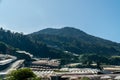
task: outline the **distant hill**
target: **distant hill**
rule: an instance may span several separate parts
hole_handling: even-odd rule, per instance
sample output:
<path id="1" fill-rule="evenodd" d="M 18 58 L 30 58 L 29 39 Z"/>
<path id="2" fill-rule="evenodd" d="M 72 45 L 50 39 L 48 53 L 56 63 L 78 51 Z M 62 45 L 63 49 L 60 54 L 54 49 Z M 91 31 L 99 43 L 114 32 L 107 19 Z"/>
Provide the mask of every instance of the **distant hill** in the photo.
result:
<path id="1" fill-rule="evenodd" d="M 67 51 L 78 54 L 89 54 L 94 53 L 92 54 L 107 55 L 119 55 L 120 53 L 120 44 L 118 43 L 107 40 L 93 36 L 86 33 L 78 29 L 71 27 L 63 27 L 65 28 L 57 29 L 49 28 L 38 31 L 28 35 L 29 36 L 35 40 L 38 41 L 42 41 L 42 42 L 47 44 L 49 46 L 60 50 Z"/>
<path id="2" fill-rule="evenodd" d="M 99 62 L 109 64 L 119 64 L 120 59 L 117 59 L 120 57 L 113 57 L 116 56 L 120 56 L 120 44 L 118 43 L 107 40 L 90 35 L 78 29 L 70 27 L 63 27 L 65 28 L 57 29 L 49 28 L 41 30 L 37 32 L 32 33 L 27 35 L 25 35 L 22 33 L 12 32 L 9 30 L 5 30 L 2 28 L 0 28 L 0 53 L 7 54 L 11 54 L 21 58 L 21 56 L 14 52 L 16 52 L 16 50 L 21 50 L 26 51 L 34 55 L 34 57 L 43 58 L 48 58 L 61 59 L 62 64 L 65 64 L 74 62 L 78 62 L 82 61 L 84 63 L 95 62 Z M 22 58 L 25 58 L 25 55 L 22 55 Z M 27 58 L 29 61 L 29 57 L 26 56 L 26 60 Z"/>
<path id="3" fill-rule="evenodd" d="M 34 34 L 45 34 L 54 35 L 68 37 L 77 37 L 75 38 L 80 37 L 88 35 L 84 32 L 78 29 L 77 29 L 70 27 L 65 27 L 60 29 L 48 28 L 44 29 L 37 32 L 31 33 Z"/>
<path id="4" fill-rule="evenodd" d="M 5 30 L 2 28 L 0 28 L 0 52 L 4 54 L 11 54 L 15 52 L 15 50 L 21 50 L 26 51 L 34 55 L 34 57 L 36 57 L 41 58 L 39 57 L 46 58 L 53 58 L 64 59 L 66 58 L 67 60 L 66 56 L 69 56 L 69 59 L 71 56 L 71 58 L 75 57 L 71 54 L 67 54 L 64 52 L 60 50 L 53 48 L 47 46 L 46 43 L 41 42 L 43 41 L 37 41 L 28 36 L 21 33 L 17 33 L 16 31 L 16 33 L 12 32 L 9 30 Z M 8 52 L 8 50 L 14 50 L 14 52 Z M 15 55 L 17 55 L 16 53 Z"/>

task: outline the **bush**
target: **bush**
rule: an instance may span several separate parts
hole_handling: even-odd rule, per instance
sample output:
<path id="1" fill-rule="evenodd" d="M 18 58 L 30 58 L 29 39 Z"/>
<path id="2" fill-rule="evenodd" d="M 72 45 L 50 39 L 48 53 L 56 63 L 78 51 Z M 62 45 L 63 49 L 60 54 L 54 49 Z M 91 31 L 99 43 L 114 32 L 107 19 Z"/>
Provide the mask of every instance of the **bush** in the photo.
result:
<path id="1" fill-rule="evenodd" d="M 34 73 L 33 73 L 31 69 L 27 68 L 20 68 L 22 69 L 15 70 L 13 71 L 8 74 L 6 79 L 9 80 L 29 80 L 27 79 L 32 80 L 38 80 L 38 79 Z M 40 79 L 39 78 L 39 80 L 40 80 Z"/>

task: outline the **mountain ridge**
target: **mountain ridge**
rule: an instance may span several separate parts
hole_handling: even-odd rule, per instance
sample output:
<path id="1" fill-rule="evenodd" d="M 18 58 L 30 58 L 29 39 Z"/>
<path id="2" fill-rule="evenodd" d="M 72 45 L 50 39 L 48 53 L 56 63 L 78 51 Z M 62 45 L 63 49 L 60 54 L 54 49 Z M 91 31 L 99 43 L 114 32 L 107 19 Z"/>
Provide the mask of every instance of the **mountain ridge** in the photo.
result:
<path id="1" fill-rule="evenodd" d="M 1 28 L 0 29 L 0 52 L 4 53 L 2 54 L 11 54 L 19 57 L 22 55 L 18 55 L 16 52 L 15 54 L 13 53 L 17 51 L 15 50 L 22 50 L 26 51 L 30 53 L 35 57 L 42 58 L 46 58 L 44 57 L 55 59 L 60 59 L 62 64 L 66 64 L 74 62 L 80 62 L 81 59 L 80 56 L 83 55 L 87 56 L 88 60 L 84 60 L 84 56 L 83 58 L 83 62 L 86 61 L 90 60 L 95 61 L 94 60 L 92 60 L 92 56 L 101 57 L 101 59 L 95 58 L 97 59 L 96 61 L 99 61 L 103 59 L 103 58 L 108 60 L 106 62 L 102 61 L 101 62 L 107 64 L 110 59 L 110 64 L 119 64 L 119 59 L 117 59 L 111 56 L 120 56 L 120 44 L 110 41 L 99 38 L 88 34 L 80 30 L 74 28 L 64 27 L 66 28 L 59 29 L 55 29 L 52 31 L 52 29 L 47 29 L 47 34 L 43 34 L 44 30 L 43 31 L 42 33 L 37 32 L 29 34 L 30 35 L 26 35 L 19 33 L 12 32 L 9 30 L 5 30 Z M 51 33 L 53 34 L 48 34 Z M 115 61 L 118 60 L 117 62 Z M 9 53 L 8 52 L 9 49 Z M 55 30 L 55 33 L 54 31 Z"/>
<path id="2" fill-rule="evenodd" d="M 101 49 L 98 51 L 102 53 L 105 51 L 102 52 L 102 49 L 106 49 L 110 50 L 113 49 L 111 50 L 116 52 L 116 53 L 120 51 L 120 44 L 116 42 L 113 42 L 109 40 L 107 40 L 97 37 L 90 35 L 78 29 L 70 27 L 65 27 L 58 29 L 50 28 L 44 29 L 34 33 L 28 35 L 30 36 L 39 41 L 39 40 L 42 41 L 47 44 L 51 46 L 60 46 L 59 48 L 63 49 L 64 50 L 70 50 L 70 51 L 74 52 L 86 53 L 90 52 L 90 53 L 95 51 L 95 53 L 96 53 L 98 52 L 94 49 L 96 48 Z M 73 51 L 72 50 L 72 48 L 75 48 L 75 50 Z M 88 52 L 87 49 L 84 48 L 88 48 L 89 50 Z M 70 47 L 70 49 L 69 49 L 66 47 Z M 93 49 L 94 51 L 92 51 Z M 78 51 L 75 51 L 76 50 Z"/>
<path id="3" fill-rule="evenodd" d="M 75 35 L 78 36 L 76 34 L 82 33 L 81 34 L 85 35 L 86 33 L 78 29 L 71 27 L 62 27 L 64 28 L 57 29 L 53 28 L 49 28 L 43 29 L 39 31 L 32 33 L 33 34 L 46 34 L 53 35 L 57 35 L 61 34 L 63 36 L 66 36 L 73 35 L 73 33 L 75 38 Z M 64 33 L 65 31 L 69 34 Z M 72 34 L 71 32 L 72 30 Z M 64 35 L 64 34 L 65 34 L 66 35 Z"/>
<path id="4" fill-rule="evenodd" d="M 103 39 L 107 41 L 110 41 L 115 43 L 120 44 L 119 42 L 111 41 L 113 40 L 106 39 L 99 37 L 98 37 L 94 35 L 89 34 L 79 29 L 72 27 L 70 27 L 66 26 L 68 27 L 56 28 L 46 28 L 32 33 L 31 33 L 27 35 L 34 34 L 44 34 L 53 35 L 65 34 L 67 33 L 62 33 L 63 30 L 69 31 L 68 35 L 64 35 L 64 36 L 69 36 L 70 35 L 71 37 L 74 33 L 75 36 L 73 37 L 77 36 L 78 37 L 80 37 L 82 33 L 84 35 L 89 35 L 93 37 L 100 38 L 98 39 Z M 79 34 L 80 32 L 80 35 L 76 35 L 76 34 Z M 71 30 L 72 32 L 70 32 Z M 73 32 L 73 31 L 74 31 L 75 32 Z M 77 30 L 77 33 L 76 32 Z M 59 33 L 58 34 L 58 32 L 59 32 Z M 63 36 L 63 35 L 62 35 L 62 36 Z"/>

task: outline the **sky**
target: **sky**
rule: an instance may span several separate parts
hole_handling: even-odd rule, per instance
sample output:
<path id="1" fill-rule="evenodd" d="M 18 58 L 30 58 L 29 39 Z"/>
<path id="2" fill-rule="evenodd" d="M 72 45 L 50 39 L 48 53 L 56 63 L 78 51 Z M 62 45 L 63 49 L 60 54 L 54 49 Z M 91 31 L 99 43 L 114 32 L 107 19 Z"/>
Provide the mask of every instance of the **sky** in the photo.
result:
<path id="1" fill-rule="evenodd" d="M 119 38 L 120 30 L 120 0 L 0 0 L 0 27 L 4 27 L 2 28 L 7 29 L 17 32 L 22 32 L 26 34 L 41 30 L 41 29 L 48 28 L 59 28 L 68 26 L 77 28 L 89 34 L 99 37 L 116 42 L 120 43 L 120 36 Z"/>

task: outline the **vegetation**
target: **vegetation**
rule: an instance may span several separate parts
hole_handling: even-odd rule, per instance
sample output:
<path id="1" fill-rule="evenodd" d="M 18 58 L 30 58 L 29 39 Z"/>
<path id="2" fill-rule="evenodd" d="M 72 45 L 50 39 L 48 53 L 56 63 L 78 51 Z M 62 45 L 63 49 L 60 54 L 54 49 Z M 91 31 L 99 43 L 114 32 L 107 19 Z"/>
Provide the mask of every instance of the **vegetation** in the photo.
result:
<path id="1" fill-rule="evenodd" d="M 120 56 L 112 56 L 109 58 L 109 62 L 114 65 L 120 65 Z"/>
<path id="2" fill-rule="evenodd" d="M 26 35 L 23 35 L 23 33 L 18 33 L 12 32 L 8 30 L 4 30 L 3 28 L 0 28 L 0 42 L 1 40 L 0 47 L 0 51 L 4 54 L 9 54 L 14 55 L 20 58 L 21 55 L 18 54 L 14 51 L 19 50 L 23 50 L 28 52 L 34 55 L 34 56 L 40 58 L 38 57 L 47 58 L 45 57 L 52 58 L 65 59 L 66 61 L 71 62 L 71 59 L 74 57 L 70 54 L 67 54 L 65 53 L 61 50 L 56 49 L 48 46 L 44 43 L 40 41 L 35 40 L 30 37 Z M 11 50 L 11 45 L 13 49 L 12 51 L 14 52 L 8 52 L 8 48 L 9 49 Z M 8 46 L 9 44 L 10 46 Z M 24 56 L 23 58 L 25 58 Z"/>
<path id="3" fill-rule="evenodd" d="M 23 68 L 21 69 L 15 70 L 8 74 L 7 78 L 5 79 L 8 80 L 40 80 L 40 78 L 36 77 L 36 76 L 32 71 L 31 69 L 27 68 Z"/>
<path id="4" fill-rule="evenodd" d="M 73 28 L 69 27 L 64 27 L 66 28 L 56 29 L 49 28 L 33 33 L 28 35 L 32 38 L 37 41 L 41 41 L 45 43 L 51 47 L 66 51 L 67 51 L 78 54 L 91 54 L 95 53 L 93 54 L 104 55 L 108 56 L 115 55 L 120 55 L 120 44 L 110 41 L 106 40 L 96 37 L 89 35 L 86 33 L 78 29 Z"/>
<path id="5" fill-rule="evenodd" d="M 62 57 L 57 55 L 62 55 L 63 52 L 52 48 L 46 47 L 48 46 L 44 43 L 40 41 L 36 41 L 32 39 L 25 35 L 19 33 L 15 33 L 8 30 L 5 30 L 1 28 L 0 31 L 0 41 L 12 46 L 18 49 L 23 50 L 24 50 L 31 53 L 32 54 L 37 57 L 46 57 L 55 58 L 53 57 L 57 58 Z M 6 50 L 1 48 L 1 49 L 6 51 Z M 4 53 L 6 53 L 5 51 Z M 54 55 L 51 55 L 52 54 Z"/>
<path id="6" fill-rule="evenodd" d="M 88 54 L 83 54 L 79 56 L 79 59 L 81 63 L 82 61 L 82 65 L 80 64 L 74 67 L 79 67 L 80 68 L 84 67 L 93 68 L 97 68 L 102 69 L 102 65 L 120 65 L 119 61 L 120 63 L 120 57 L 118 56 L 106 56 L 102 55 L 90 54 L 86 55 Z"/>
<path id="7" fill-rule="evenodd" d="M 4 30 L 3 28 L 0 28 L 0 53 L 7 54 L 11 54 L 21 58 L 19 54 L 14 52 L 17 50 L 23 50 L 28 52 L 32 54 L 36 57 L 49 58 L 61 59 L 61 65 L 67 64 L 69 63 L 82 62 L 83 64 L 91 66 L 90 64 L 92 63 L 96 63 L 99 68 L 100 63 L 101 64 L 113 64 L 115 65 L 120 64 L 119 61 L 120 61 L 119 57 L 111 57 L 114 56 L 119 56 L 120 54 L 120 44 L 110 41 L 99 38 L 89 35 L 86 33 L 80 30 L 74 28 L 66 27 L 65 28 L 59 29 L 50 29 L 52 28 L 42 30 L 28 35 L 24 35 L 23 33 L 12 32 L 8 30 Z M 29 58 L 27 55 L 26 58 L 27 59 L 29 60 Z M 25 55 L 21 55 L 23 56 Z"/>
<path id="8" fill-rule="evenodd" d="M 7 54 L 13 53 L 12 52 L 16 49 L 12 47 L 3 42 L 0 41 L 0 53 Z"/>
<path id="9" fill-rule="evenodd" d="M 82 66 L 91 66 L 90 64 L 94 63 L 97 64 L 97 67 L 100 67 L 100 64 L 119 64 L 118 60 L 119 62 L 120 60 L 117 58 L 116 58 L 111 57 L 115 55 L 119 56 L 120 54 L 120 44 L 118 43 L 113 42 L 108 40 L 106 40 L 96 37 L 90 35 L 80 30 L 74 28 L 68 27 L 64 27 L 66 28 L 56 29 L 49 28 L 30 34 L 29 33 L 29 37 L 30 37 L 37 41 L 41 41 L 45 43 L 51 47 L 57 49 L 64 51 L 67 51 L 72 53 L 73 55 L 74 53 L 79 55 L 79 57 L 75 57 L 75 55 L 73 61 L 76 62 L 81 62 L 85 65 Z M 66 63 L 70 62 L 69 61 L 68 61 L 64 58 L 63 60 L 62 58 L 62 63 L 66 64 Z M 72 64 L 72 60 L 70 61 Z M 67 56 L 66 57 L 67 59 Z"/>

